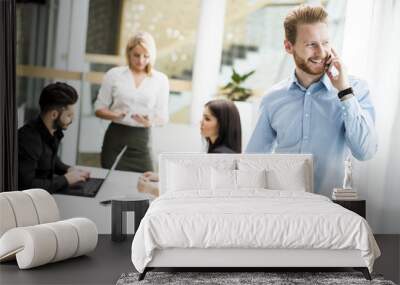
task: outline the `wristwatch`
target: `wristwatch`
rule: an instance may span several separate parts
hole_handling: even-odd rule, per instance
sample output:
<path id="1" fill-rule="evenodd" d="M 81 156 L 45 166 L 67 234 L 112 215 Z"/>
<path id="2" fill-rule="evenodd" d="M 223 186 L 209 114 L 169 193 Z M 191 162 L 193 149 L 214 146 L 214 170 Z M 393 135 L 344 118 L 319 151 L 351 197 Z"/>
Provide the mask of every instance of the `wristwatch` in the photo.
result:
<path id="1" fill-rule="evenodd" d="M 339 92 L 338 91 L 338 95 L 339 99 L 343 101 L 343 100 L 348 98 L 352 96 L 354 96 L 353 90 L 352 87 L 348 87 L 350 88 L 347 88 Z M 350 95 L 351 93 L 351 96 L 346 96 L 349 95 Z M 345 97 L 347 98 L 344 98 Z"/>

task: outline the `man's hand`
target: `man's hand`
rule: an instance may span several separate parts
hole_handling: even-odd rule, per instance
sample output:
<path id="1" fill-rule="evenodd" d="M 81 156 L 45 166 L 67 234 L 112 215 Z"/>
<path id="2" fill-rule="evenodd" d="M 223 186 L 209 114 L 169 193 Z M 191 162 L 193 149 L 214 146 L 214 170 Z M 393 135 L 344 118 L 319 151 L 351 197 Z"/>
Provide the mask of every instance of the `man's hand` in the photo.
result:
<path id="1" fill-rule="evenodd" d="M 326 72 L 334 87 L 339 91 L 345 90 L 346 89 L 350 87 L 350 85 L 348 79 L 347 71 L 344 65 L 333 48 L 331 49 L 332 53 L 326 63 L 327 67 L 327 71 Z M 335 76 L 332 73 L 331 69 L 333 66 L 338 70 L 339 74 Z"/>
<path id="2" fill-rule="evenodd" d="M 89 174 L 88 172 L 77 169 L 73 169 L 69 171 L 64 175 L 69 185 L 75 184 L 79 182 L 85 181 L 89 178 Z"/>
<path id="3" fill-rule="evenodd" d="M 133 119 L 139 123 L 146 127 L 150 127 L 151 125 L 151 123 L 149 117 L 146 115 L 135 114 L 131 116 L 132 118 Z"/>
<path id="4" fill-rule="evenodd" d="M 67 172 L 74 171 L 82 172 L 81 173 L 85 178 L 86 176 L 86 179 L 90 178 L 90 171 L 83 169 L 72 166 L 73 167 L 68 168 Z"/>

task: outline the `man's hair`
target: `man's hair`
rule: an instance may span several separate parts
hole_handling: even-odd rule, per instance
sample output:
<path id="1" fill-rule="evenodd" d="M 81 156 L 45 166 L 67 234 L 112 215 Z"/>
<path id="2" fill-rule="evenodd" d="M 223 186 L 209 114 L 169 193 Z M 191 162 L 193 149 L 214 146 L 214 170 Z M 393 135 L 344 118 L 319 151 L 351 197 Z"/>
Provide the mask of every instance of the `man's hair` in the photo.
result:
<path id="1" fill-rule="evenodd" d="M 78 99 L 78 95 L 75 89 L 71 86 L 65 83 L 59 82 L 55 82 L 57 83 L 52 83 L 46 86 L 42 91 L 40 95 L 39 103 L 41 111 L 41 113 L 47 113 L 47 112 L 55 109 L 57 110 L 61 108 L 66 107 L 69 105 L 72 105 L 76 103 Z"/>
<path id="2" fill-rule="evenodd" d="M 285 18 L 284 22 L 285 36 L 287 40 L 293 44 L 295 44 L 297 35 L 297 26 L 300 24 L 310 24 L 323 22 L 321 23 L 327 23 L 328 14 L 325 9 L 321 6 L 300 5 L 292 10 Z"/>

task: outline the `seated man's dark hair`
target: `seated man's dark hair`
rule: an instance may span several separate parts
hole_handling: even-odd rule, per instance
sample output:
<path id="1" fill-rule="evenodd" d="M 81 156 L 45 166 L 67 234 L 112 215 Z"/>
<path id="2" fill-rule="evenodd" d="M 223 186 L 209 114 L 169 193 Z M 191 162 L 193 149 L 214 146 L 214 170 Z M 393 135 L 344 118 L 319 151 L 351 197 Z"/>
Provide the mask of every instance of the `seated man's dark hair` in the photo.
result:
<path id="1" fill-rule="evenodd" d="M 55 82 L 57 83 L 52 83 L 46 86 L 42 91 L 40 96 L 39 103 L 42 114 L 55 109 L 59 109 L 76 103 L 78 99 L 78 95 L 75 89 L 71 86 L 65 83 L 61 82 Z"/>

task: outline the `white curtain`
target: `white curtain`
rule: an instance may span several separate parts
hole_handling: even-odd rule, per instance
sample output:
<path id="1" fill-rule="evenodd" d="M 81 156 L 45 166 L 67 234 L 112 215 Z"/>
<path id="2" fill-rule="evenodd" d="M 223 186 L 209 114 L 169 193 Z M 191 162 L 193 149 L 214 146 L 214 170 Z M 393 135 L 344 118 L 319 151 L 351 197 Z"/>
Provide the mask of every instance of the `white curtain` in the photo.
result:
<path id="1" fill-rule="evenodd" d="M 400 0 L 348 0 L 347 5 L 342 57 L 344 62 L 347 66 L 350 74 L 363 78 L 368 82 L 376 112 L 376 126 L 379 136 L 379 150 L 372 160 L 365 162 L 354 162 L 354 183 L 361 197 L 367 200 L 367 219 L 375 233 L 390 234 L 400 234 L 400 228 L 400 82 Z"/>

